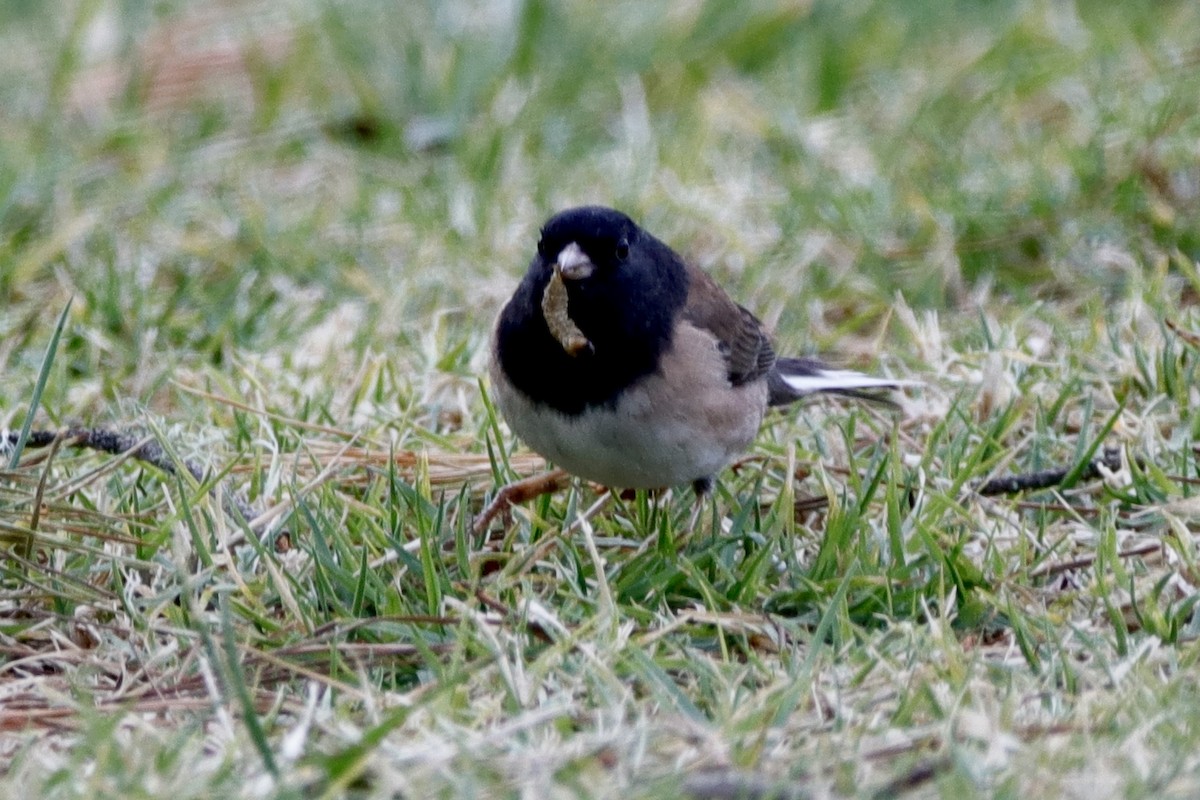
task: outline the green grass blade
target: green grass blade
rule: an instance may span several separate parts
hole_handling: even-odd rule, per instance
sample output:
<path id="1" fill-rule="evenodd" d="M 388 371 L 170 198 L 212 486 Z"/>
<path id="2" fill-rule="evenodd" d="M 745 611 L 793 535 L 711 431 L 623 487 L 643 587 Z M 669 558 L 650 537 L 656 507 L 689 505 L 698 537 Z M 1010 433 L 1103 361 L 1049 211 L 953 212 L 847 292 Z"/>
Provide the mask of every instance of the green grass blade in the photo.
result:
<path id="1" fill-rule="evenodd" d="M 19 463 L 24 446 L 28 439 L 36 412 L 40 405 L 42 396 L 49 379 L 50 372 L 73 299 L 71 297 L 60 313 L 40 366 L 27 414 L 9 460 L 9 469 L 15 469 Z"/>

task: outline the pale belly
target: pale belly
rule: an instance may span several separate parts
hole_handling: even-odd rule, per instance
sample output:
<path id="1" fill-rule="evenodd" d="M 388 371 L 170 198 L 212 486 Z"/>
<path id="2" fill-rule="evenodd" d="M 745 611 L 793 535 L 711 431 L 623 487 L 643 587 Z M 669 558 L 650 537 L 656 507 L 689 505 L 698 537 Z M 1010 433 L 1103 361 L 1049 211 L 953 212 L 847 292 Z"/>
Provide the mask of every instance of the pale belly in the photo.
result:
<path id="1" fill-rule="evenodd" d="M 681 485 L 713 476 L 748 448 L 761 424 L 768 398 L 765 380 L 733 388 L 724 379 L 725 365 L 710 338 L 684 336 L 664 357 L 661 371 L 676 376 L 669 384 L 658 372 L 639 380 L 611 407 L 593 408 L 577 416 L 568 416 L 548 407 L 534 404 L 495 374 L 492 379 L 497 402 L 513 431 L 531 448 L 568 472 L 607 486 L 622 488 L 657 488 Z M 674 390 L 673 386 L 687 387 L 688 391 Z"/>

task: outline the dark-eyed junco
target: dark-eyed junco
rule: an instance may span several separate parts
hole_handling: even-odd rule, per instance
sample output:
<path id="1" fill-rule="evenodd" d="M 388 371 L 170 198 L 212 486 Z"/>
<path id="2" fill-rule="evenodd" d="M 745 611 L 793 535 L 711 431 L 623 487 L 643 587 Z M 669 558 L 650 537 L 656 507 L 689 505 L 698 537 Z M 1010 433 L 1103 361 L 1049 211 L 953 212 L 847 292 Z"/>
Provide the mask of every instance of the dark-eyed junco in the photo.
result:
<path id="1" fill-rule="evenodd" d="M 691 483 L 699 495 L 710 489 L 715 474 L 749 447 L 769 406 L 784 405 L 816 392 L 854 394 L 866 390 L 893 387 L 904 383 L 830 368 L 813 359 L 777 357 L 761 321 L 731 299 L 706 273 L 685 263 L 679 255 L 624 214 L 606 207 L 580 207 L 564 211 L 547 220 L 528 271 L 499 317 L 494 332 L 490 374 L 496 402 L 512 430 L 535 451 L 571 474 L 614 488 L 661 488 Z"/>

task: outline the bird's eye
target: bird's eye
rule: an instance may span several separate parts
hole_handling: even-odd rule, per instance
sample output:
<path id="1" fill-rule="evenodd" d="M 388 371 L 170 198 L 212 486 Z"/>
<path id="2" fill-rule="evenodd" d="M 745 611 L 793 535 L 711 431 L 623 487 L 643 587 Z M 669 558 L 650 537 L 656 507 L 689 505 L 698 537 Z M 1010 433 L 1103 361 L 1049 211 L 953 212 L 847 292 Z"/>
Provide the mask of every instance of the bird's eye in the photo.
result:
<path id="1" fill-rule="evenodd" d="M 617 244 L 615 250 L 615 255 L 618 260 L 623 261 L 628 257 L 630 248 L 627 239 L 621 239 Z"/>
<path id="2" fill-rule="evenodd" d="M 537 252 L 543 259 L 547 258 L 547 249 L 544 237 L 539 237 L 537 245 Z"/>

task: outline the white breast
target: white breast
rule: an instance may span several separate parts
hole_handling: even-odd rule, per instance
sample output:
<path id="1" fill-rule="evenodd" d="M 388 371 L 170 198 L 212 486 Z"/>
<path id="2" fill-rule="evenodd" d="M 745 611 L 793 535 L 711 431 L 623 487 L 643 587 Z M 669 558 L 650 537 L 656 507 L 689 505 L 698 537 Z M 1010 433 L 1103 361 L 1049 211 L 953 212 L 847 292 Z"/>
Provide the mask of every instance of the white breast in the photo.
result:
<path id="1" fill-rule="evenodd" d="M 622 488 L 656 488 L 680 485 L 714 475 L 748 447 L 759 429 L 768 399 L 765 380 L 732 388 L 727 379 L 727 367 L 713 335 L 684 323 L 661 362 L 659 371 L 643 378 L 625 392 L 614 406 L 590 409 L 574 417 L 534 403 L 505 380 L 493 361 L 492 380 L 496 401 L 513 431 L 532 449 L 573 474 L 607 486 Z"/>

